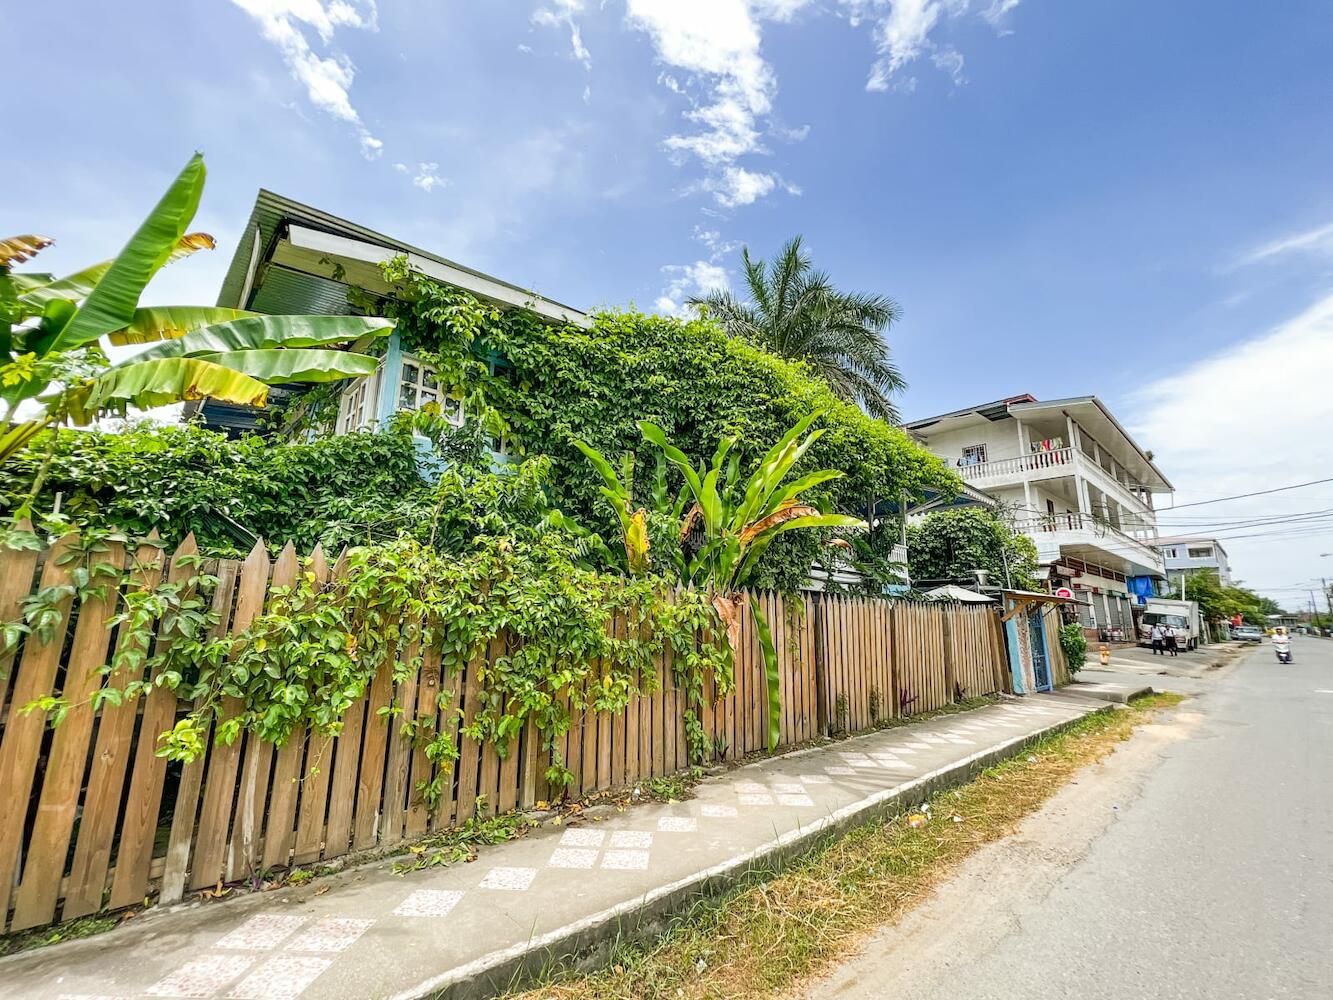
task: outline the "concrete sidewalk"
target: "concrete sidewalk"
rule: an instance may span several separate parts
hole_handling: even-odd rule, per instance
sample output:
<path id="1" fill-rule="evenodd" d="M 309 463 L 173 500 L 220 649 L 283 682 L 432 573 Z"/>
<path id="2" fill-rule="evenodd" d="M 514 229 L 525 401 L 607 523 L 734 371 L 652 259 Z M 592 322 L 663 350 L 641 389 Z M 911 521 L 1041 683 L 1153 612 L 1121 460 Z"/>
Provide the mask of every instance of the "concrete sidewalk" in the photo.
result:
<path id="1" fill-rule="evenodd" d="M 521 839 L 484 850 L 476 862 L 396 876 L 383 864 L 346 872 L 305 886 L 243 897 L 233 902 L 185 905 L 143 915 L 109 933 L 0 960 L 0 996 L 34 998 L 226 997 L 271 1000 L 492 995 L 518 974 L 611 943 L 619 936 L 650 933 L 663 918 L 682 910 L 701 893 L 717 891 L 751 868 L 771 868 L 829 836 L 962 780 L 1051 731 L 1108 705 L 1065 691 L 1004 702 L 742 766 L 698 785 L 695 798 L 679 803 L 638 805 L 604 820 L 544 826 Z"/>

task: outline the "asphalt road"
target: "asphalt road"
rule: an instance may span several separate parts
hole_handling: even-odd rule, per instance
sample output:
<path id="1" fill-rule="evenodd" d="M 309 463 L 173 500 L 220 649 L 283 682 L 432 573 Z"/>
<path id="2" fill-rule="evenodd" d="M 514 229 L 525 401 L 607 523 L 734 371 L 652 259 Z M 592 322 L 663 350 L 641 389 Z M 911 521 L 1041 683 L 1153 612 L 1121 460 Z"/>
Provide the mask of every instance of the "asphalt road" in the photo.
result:
<path id="1" fill-rule="evenodd" d="M 917 1000 L 1087 998 L 1238 998 L 1333 998 L 1333 641 L 1301 638 L 1294 643 L 1295 663 L 1280 667 L 1266 644 L 1217 677 L 1209 691 L 1187 702 L 1165 723 L 1148 727 L 1109 759 L 1060 793 L 1013 836 L 980 852 L 923 907 L 869 939 L 861 955 L 809 990 L 809 998 Z"/>

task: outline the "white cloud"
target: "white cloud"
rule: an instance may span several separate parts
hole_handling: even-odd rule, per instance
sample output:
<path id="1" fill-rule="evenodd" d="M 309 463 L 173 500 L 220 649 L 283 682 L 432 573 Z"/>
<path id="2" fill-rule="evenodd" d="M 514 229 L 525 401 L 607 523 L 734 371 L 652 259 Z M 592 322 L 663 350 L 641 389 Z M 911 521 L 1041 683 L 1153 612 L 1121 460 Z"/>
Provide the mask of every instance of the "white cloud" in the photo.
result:
<path id="1" fill-rule="evenodd" d="M 810 0 L 751 0 L 751 6 L 756 15 L 764 19 L 779 22 L 788 22 L 794 19 L 795 15 L 810 4 Z"/>
<path id="2" fill-rule="evenodd" d="M 981 16 L 995 29 L 1002 34 L 1008 34 L 1012 32 L 1006 28 L 1006 16 L 1020 5 L 1020 0 L 993 0 L 988 8 L 981 12 Z"/>
<path id="3" fill-rule="evenodd" d="M 749 205 L 779 189 L 793 195 L 801 195 L 801 189 L 796 185 L 784 180 L 777 173 L 752 171 L 740 166 L 727 166 L 714 176 L 701 183 L 701 187 L 712 192 L 718 204 L 728 209 Z"/>
<path id="4" fill-rule="evenodd" d="M 339 27 L 377 31 L 377 9 L 373 0 L 231 0 L 258 23 L 262 37 L 278 48 L 293 78 L 305 88 L 308 99 L 319 109 L 355 128 L 362 153 L 368 159 L 376 159 L 382 151 L 382 142 L 370 133 L 351 101 L 349 92 L 355 77 L 355 66 L 345 54 L 329 48 Z M 313 30 L 327 54 L 316 54 L 306 34 L 306 28 Z"/>
<path id="5" fill-rule="evenodd" d="M 1152 382 L 1134 397 L 1135 409 L 1144 414 L 1132 427 L 1137 441 L 1154 450 L 1157 463 L 1178 488 L 1177 503 L 1236 495 L 1321 478 L 1333 464 L 1333 397 L 1328 390 L 1328 373 L 1333 370 L 1333 293 L 1329 293 L 1303 313 L 1246 342 L 1225 349 L 1170 376 Z M 1269 537 L 1229 540 L 1224 536 L 1279 529 L 1229 530 L 1215 526 L 1200 533 L 1221 535 L 1236 575 L 1259 588 L 1278 588 L 1331 569 L 1318 563 L 1318 552 L 1333 550 L 1333 528 L 1320 541 L 1307 537 Z M 1169 510 L 1158 511 L 1164 535 L 1194 530 L 1182 525 L 1202 525 L 1205 516 L 1225 520 L 1326 507 L 1318 498 L 1332 495 L 1327 486 L 1186 509 L 1175 515 Z M 1278 600 L 1292 595 L 1273 592 Z"/>
<path id="6" fill-rule="evenodd" d="M 627 24 L 649 35 L 659 61 L 672 69 L 658 77 L 665 87 L 693 101 L 684 118 L 697 128 L 668 136 L 663 145 L 680 159 L 695 158 L 704 165 L 708 177 L 694 189 L 710 191 L 721 206 L 731 208 L 748 204 L 779 189 L 793 190 L 775 174 L 739 166 L 741 158 L 766 152 L 764 140 L 777 91 L 777 76 L 762 55 L 761 20 L 790 20 L 809 0 L 627 0 Z M 790 131 L 781 130 L 782 138 L 795 138 Z"/>
<path id="7" fill-rule="evenodd" d="M 1333 256 L 1333 222 L 1316 228 L 1285 235 L 1262 245 L 1243 255 L 1240 264 L 1251 264 L 1292 253 L 1302 253 L 1329 256 Z"/>
<path id="8" fill-rule="evenodd" d="M 956 49 L 947 46 L 934 51 L 931 56 L 932 63 L 939 69 L 947 73 L 952 79 L 955 85 L 960 85 L 966 81 L 963 75 L 964 58 Z"/>
<path id="9" fill-rule="evenodd" d="M 405 175 L 411 175 L 411 183 L 416 187 L 428 193 L 439 187 L 445 187 L 451 183 L 448 179 L 440 176 L 438 172 L 439 164 L 435 162 L 419 163 L 415 169 L 404 163 L 399 162 L 394 164 L 394 170 Z"/>
<path id="10" fill-rule="evenodd" d="M 693 296 L 702 296 L 714 290 L 724 290 L 730 287 L 729 277 L 725 268 L 711 261 L 698 260 L 691 264 L 664 266 L 661 270 L 668 281 L 654 306 L 660 312 L 672 315 L 684 315 L 688 309 L 686 300 Z"/>
<path id="11" fill-rule="evenodd" d="M 740 241 L 727 240 L 723 238 L 721 232 L 715 229 L 707 229 L 700 225 L 695 225 L 693 232 L 693 238 L 705 246 L 710 251 L 710 260 L 716 262 L 728 255 L 740 249 L 742 245 Z"/>
<path id="12" fill-rule="evenodd" d="M 569 31 L 572 54 L 587 70 L 591 70 L 592 64 L 591 54 L 583 41 L 580 27 L 574 16 L 584 12 L 585 6 L 584 0 L 555 0 L 548 6 L 539 7 L 530 17 L 534 24 L 549 27 L 564 27 Z"/>
<path id="13" fill-rule="evenodd" d="M 954 47 L 937 42 L 933 36 L 945 23 L 963 18 L 971 9 L 971 0 L 838 0 L 851 24 L 857 26 L 866 21 L 872 22 L 872 34 L 878 55 L 870 70 L 866 85 L 868 91 L 885 91 L 891 88 L 909 92 L 915 89 L 916 77 L 902 75 L 906 67 L 923 57 L 928 57 L 938 69 L 948 74 L 956 85 L 963 83 L 963 56 Z M 978 13 L 1001 34 L 1011 33 L 1004 27 L 1006 15 L 1018 6 L 1019 0 L 993 0 Z"/>

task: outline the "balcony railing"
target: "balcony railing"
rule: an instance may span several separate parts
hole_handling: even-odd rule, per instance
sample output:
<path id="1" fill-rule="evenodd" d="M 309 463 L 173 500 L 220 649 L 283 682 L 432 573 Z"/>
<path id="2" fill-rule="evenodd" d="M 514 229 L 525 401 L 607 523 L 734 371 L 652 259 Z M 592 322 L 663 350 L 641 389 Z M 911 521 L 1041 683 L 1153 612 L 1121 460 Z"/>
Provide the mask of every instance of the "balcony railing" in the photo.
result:
<path id="1" fill-rule="evenodd" d="M 1096 516 L 1079 512 L 1068 512 L 1048 515 L 1016 522 L 1012 525 L 1015 531 L 1038 537 L 1044 533 L 1079 531 L 1087 532 L 1098 538 L 1104 538 L 1130 546 L 1145 557 L 1139 561 L 1147 565 L 1158 565 L 1162 560 L 1160 553 L 1150 545 L 1108 522 Z"/>
<path id="2" fill-rule="evenodd" d="M 1058 470 L 1055 474 L 1073 474 L 1075 452 L 1071 447 L 1056 450 L 1040 452 L 1014 458 L 960 465 L 957 471 L 966 482 L 977 484 L 988 483 L 1001 479 L 1024 475 L 1031 472 Z"/>
<path id="3" fill-rule="evenodd" d="M 1105 492 L 1114 495 L 1121 504 L 1142 512 L 1151 511 L 1151 507 L 1127 484 L 1118 479 L 1088 456 L 1071 447 L 1012 458 L 958 465 L 956 469 L 965 482 L 981 487 L 999 485 L 1005 481 L 1020 482 L 1030 479 L 1046 479 L 1074 475 L 1077 471 Z"/>

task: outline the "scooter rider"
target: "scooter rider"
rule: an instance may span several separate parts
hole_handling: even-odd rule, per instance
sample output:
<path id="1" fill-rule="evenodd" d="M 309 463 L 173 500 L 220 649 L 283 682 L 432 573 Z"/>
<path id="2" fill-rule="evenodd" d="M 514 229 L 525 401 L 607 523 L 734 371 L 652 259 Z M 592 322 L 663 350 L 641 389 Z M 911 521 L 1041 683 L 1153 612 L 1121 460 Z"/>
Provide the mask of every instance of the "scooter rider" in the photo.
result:
<path id="1" fill-rule="evenodd" d="M 1291 648 L 1291 638 L 1285 627 L 1278 627 L 1273 634 L 1272 641 L 1277 660 L 1281 663 L 1292 663 Z"/>

